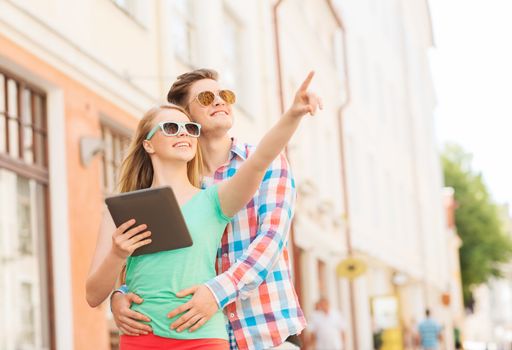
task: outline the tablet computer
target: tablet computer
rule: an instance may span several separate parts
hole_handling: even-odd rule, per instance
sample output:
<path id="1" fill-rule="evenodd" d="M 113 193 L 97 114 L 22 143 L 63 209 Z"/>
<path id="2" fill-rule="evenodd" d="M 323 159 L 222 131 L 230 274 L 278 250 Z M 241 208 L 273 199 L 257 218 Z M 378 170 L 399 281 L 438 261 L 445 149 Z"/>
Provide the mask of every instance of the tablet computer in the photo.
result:
<path id="1" fill-rule="evenodd" d="M 147 224 L 147 230 L 151 231 L 151 238 L 152 242 L 135 250 L 131 255 L 134 256 L 188 247 L 193 244 L 190 234 L 188 230 L 179 205 L 171 188 L 169 187 L 159 187 L 128 192 L 106 198 L 105 201 L 116 227 L 133 218 L 137 221 L 134 225 Z"/>

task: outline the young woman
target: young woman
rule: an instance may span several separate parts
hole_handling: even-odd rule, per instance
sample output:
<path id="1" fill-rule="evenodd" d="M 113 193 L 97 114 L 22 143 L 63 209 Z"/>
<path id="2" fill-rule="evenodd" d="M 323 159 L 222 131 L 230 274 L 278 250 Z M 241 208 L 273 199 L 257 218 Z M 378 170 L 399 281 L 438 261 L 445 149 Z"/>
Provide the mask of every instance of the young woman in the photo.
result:
<path id="1" fill-rule="evenodd" d="M 191 247 L 135 257 L 130 256 L 134 250 L 151 242 L 150 233 L 144 224 L 130 220 L 116 228 L 108 212 L 104 214 L 98 242 L 86 286 L 86 295 L 89 305 L 95 307 L 108 297 L 125 263 L 126 265 L 126 283 L 130 290 L 142 297 L 144 302 L 132 307 L 138 311 L 149 316 L 153 333 L 141 336 L 121 336 L 121 349 L 169 348 L 184 349 L 200 347 L 211 349 L 229 349 L 223 313 L 219 310 L 207 323 L 198 313 L 196 322 L 205 324 L 194 332 L 179 332 L 170 328 L 170 324 L 179 316 L 168 319 L 165 310 L 171 310 L 186 302 L 188 298 L 178 298 L 175 293 L 192 285 L 201 284 L 215 276 L 214 261 L 222 234 L 231 216 L 244 207 L 258 188 L 268 166 L 283 149 L 297 128 L 303 116 L 309 112 L 312 116 L 321 105 L 318 97 L 306 91 L 314 73 L 310 73 L 297 92 L 292 106 L 263 138 L 255 152 L 248 158 L 232 178 L 205 190 L 199 188 L 201 160 L 198 145 L 200 125 L 191 122 L 185 110 L 175 105 L 166 105 L 150 109 L 139 123 L 136 133 L 121 169 L 120 192 L 167 185 L 173 188 L 194 243 Z"/>

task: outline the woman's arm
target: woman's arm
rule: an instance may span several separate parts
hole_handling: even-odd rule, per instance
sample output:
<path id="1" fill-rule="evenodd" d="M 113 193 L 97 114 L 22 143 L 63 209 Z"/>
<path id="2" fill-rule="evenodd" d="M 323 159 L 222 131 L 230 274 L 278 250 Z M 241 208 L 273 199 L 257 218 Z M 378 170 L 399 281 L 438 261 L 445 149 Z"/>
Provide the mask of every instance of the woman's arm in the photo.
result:
<path id="1" fill-rule="evenodd" d="M 303 116 L 307 113 L 314 115 L 318 107 L 322 110 L 322 105 L 320 99 L 314 94 L 307 91 L 309 85 L 315 73 L 311 72 L 302 84 L 296 94 L 292 106 L 264 136 L 254 153 L 248 158 L 233 177 L 219 184 L 218 190 L 221 207 L 225 215 L 230 216 L 234 215 L 247 204 L 257 190 L 268 167 L 272 162 L 282 151 L 298 127 Z"/>
<path id="2" fill-rule="evenodd" d="M 86 300 L 91 307 L 95 307 L 101 304 L 109 295 L 114 288 L 116 281 L 119 276 L 128 256 L 132 254 L 134 250 L 151 242 L 151 240 L 146 238 L 152 234 L 148 231 L 141 233 L 147 226 L 143 224 L 128 229 L 135 224 L 135 220 L 129 220 L 116 228 L 108 211 L 105 211 L 103 216 L 96 248 L 89 273 L 86 283 Z"/>

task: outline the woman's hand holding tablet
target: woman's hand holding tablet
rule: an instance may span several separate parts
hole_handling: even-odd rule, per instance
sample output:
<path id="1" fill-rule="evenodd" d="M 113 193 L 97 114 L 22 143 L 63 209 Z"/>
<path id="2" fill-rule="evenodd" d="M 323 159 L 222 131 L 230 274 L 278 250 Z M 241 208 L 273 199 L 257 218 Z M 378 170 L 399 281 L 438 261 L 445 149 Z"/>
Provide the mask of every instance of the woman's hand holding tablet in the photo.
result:
<path id="1" fill-rule="evenodd" d="M 133 227 L 135 223 L 135 219 L 130 219 L 117 228 L 112 237 L 112 250 L 115 255 L 123 259 L 125 259 L 133 253 L 138 248 L 151 243 L 151 239 L 147 237 L 151 237 L 151 231 L 143 231 L 147 228 L 147 224 L 143 224 Z"/>
<path id="2" fill-rule="evenodd" d="M 171 188 L 167 187 L 158 187 L 128 192 L 106 198 L 106 203 L 117 229 L 113 236 L 113 248 L 119 256 L 134 256 L 188 247 L 192 245 L 192 240 L 188 230 L 179 205 Z M 133 227 L 136 223 L 139 226 Z"/>

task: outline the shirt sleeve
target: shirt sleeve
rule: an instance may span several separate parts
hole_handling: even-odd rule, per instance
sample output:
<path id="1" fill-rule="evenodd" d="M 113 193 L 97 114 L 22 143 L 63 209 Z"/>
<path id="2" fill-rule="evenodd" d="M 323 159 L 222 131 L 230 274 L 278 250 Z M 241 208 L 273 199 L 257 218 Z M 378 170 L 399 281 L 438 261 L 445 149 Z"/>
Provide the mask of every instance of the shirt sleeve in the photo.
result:
<path id="1" fill-rule="evenodd" d="M 265 174 L 257 196 L 258 218 L 259 225 L 257 235 L 240 258 L 226 271 L 205 284 L 215 296 L 220 308 L 224 308 L 228 304 L 234 301 L 239 295 L 242 297 L 246 296 L 258 287 L 266 278 L 279 258 L 287 242 L 296 198 L 296 192 L 294 180 L 289 170 L 289 166 L 285 157 L 282 153 L 272 164 Z"/>

